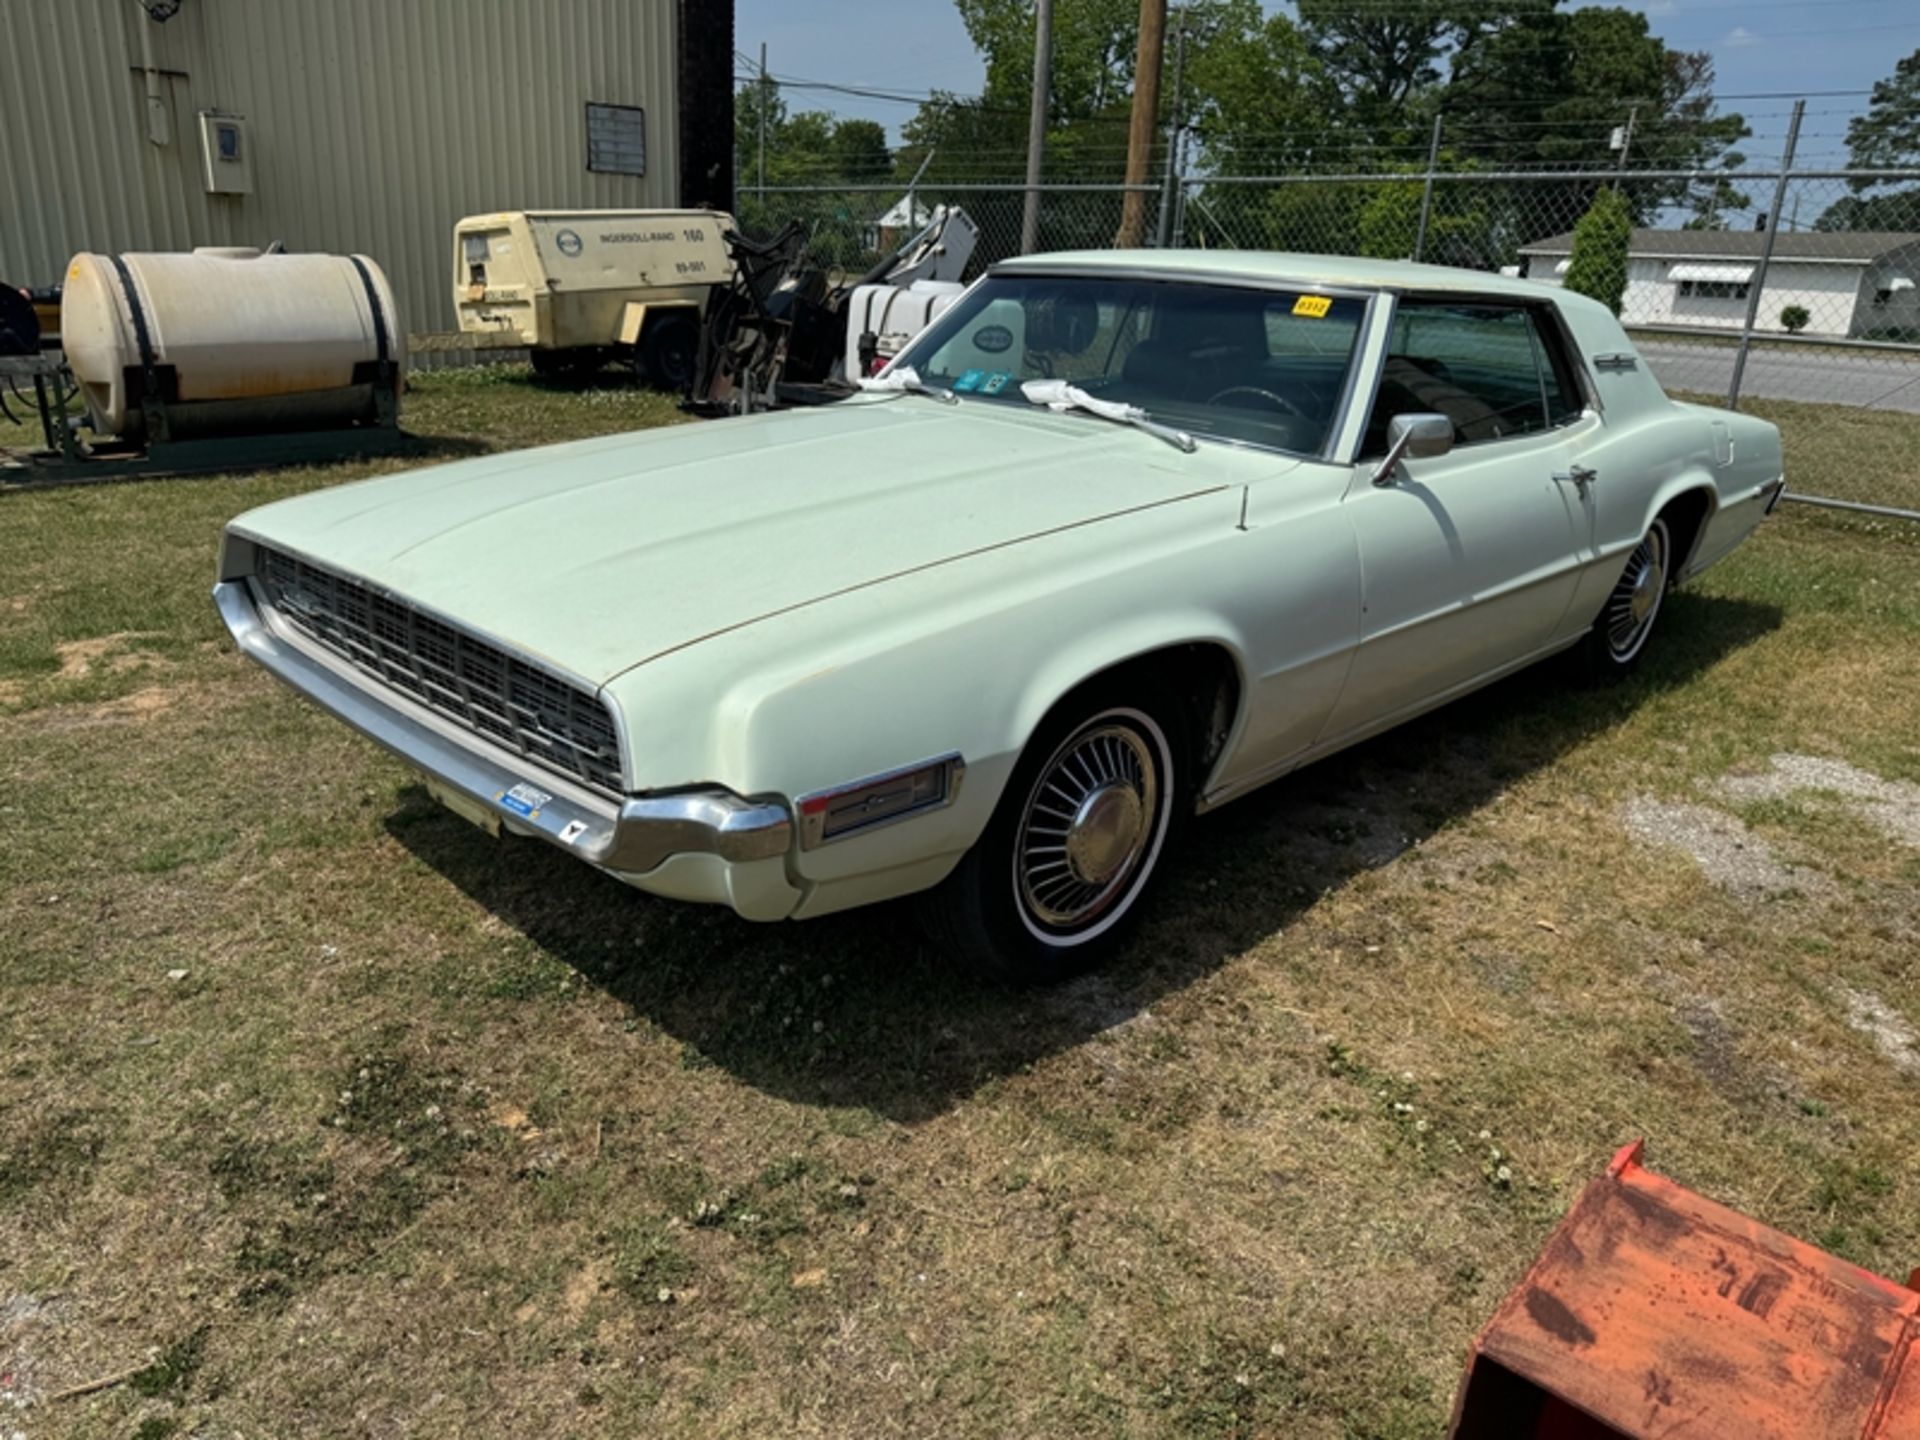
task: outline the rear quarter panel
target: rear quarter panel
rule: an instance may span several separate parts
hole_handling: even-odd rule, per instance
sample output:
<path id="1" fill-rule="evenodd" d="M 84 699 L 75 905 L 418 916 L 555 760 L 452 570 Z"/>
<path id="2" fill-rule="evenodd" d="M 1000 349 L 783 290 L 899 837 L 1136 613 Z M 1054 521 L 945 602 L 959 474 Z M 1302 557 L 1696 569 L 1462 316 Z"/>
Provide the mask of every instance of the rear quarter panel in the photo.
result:
<path id="1" fill-rule="evenodd" d="M 1779 474 L 1778 432 L 1764 422 L 1670 399 L 1617 320 L 1606 308 L 1584 297 L 1561 291 L 1554 296 L 1595 390 L 1604 423 L 1585 441 L 1586 453 L 1574 458 L 1600 473 L 1588 500 L 1591 524 L 1591 559 L 1569 611 L 1565 634 L 1584 630 L 1598 613 L 1633 548 L 1664 509 L 1689 492 L 1704 495 L 1708 514 L 1681 575 L 1695 573 L 1749 534 L 1764 508 L 1763 487 Z M 1625 355 L 1634 358 L 1632 366 L 1598 364 L 1603 357 Z"/>

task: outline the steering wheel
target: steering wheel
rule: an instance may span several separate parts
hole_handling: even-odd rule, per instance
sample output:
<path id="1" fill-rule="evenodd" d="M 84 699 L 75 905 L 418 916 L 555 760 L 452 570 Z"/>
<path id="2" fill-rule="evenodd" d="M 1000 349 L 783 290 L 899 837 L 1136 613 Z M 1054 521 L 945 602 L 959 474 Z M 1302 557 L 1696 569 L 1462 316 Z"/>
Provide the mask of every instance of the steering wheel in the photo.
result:
<path id="1" fill-rule="evenodd" d="M 1236 394 L 1249 394 L 1263 399 L 1297 418 L 1311 422 L 1311 418 L 1294 402 L 1274 392 L 1255 386 L 1240 385 L 1225 388 L 1210 396 L 1204 403 L 1210 406 Z"/>

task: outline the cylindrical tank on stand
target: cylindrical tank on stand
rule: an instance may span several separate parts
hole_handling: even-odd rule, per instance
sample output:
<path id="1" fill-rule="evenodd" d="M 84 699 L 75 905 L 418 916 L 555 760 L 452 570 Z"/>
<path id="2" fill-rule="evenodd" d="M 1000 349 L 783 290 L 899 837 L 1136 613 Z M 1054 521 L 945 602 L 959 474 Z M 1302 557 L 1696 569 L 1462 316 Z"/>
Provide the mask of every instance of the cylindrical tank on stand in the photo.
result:
<path id="1" fill-rule="evenodd" d="M 396 400 L 404 380 L 405 338 L 389 285 L 378 264 L 363 256 L 266 253 L 253 249 L 209 248 L 186 253 L 75 255 L 68 268 L 61 308 L 62 344 L 98 431 L 135 440 L 145 437 L 142 399 L 150 382 L 165 401 L 170 437 L 310 429 L 375 420 L 382 359 Z"/>

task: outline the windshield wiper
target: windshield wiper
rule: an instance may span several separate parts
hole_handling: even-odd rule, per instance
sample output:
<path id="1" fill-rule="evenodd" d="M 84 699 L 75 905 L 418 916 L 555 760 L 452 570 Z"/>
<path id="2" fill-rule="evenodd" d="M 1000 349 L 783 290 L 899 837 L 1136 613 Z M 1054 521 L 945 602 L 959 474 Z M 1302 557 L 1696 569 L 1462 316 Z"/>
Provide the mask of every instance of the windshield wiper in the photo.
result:
<path id="1" fill-rule="evenodd" d="M 1112 421 L 1129 425 L 1173 445 L 1185 453 L 1193 453 L 1198 447 L 1192 436 L 1183 431 L 1152 420 L 1146 412 L 1138 407 L 1101 399 L 1065 380 L 1042 380 L 1025 381 L 1020 388 L 1028 402 L 1057 411 L 1079 411 Z"/>
<path id="2" fill-rule="evenodd" d="M 863 377 L 859 383 L 863 391 L 922 394 L 949 404 L 959 404 L 958 398 L 952 391 L 931 385 L 921 379 L 912 366 L 895 366 L 879 377 Z"/>

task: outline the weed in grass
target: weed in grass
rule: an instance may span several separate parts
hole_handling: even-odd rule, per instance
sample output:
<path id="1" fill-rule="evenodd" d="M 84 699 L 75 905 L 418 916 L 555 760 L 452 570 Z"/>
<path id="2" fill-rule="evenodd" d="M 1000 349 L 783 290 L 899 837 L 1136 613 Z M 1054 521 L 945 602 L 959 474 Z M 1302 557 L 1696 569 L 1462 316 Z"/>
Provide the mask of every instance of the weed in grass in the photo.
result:
<path id="1" fill-rule="evenodd" d="M 105 1138 L 88 1112 L 64 1111 L 32 1119 L 0 1150 L 0 1205 L 11 1205 L 27 1200 L 69 1193 L 87 1181 L 105 1146 Z"/>
<path id="2" fill-rule="evenodd" d="M 209 1327 L 202 1326 L 166 1346 L 151 1364 L 134 1374 L 127 1383 L 134 1393 L 147 1398 L 175 1397 L 181 1394 L 201 1366 Z"/>
<path id="3" fill-rule="evenodd" d="M 132 1433 L 133 1440 L 167 1440 L 178 1432 L 178 1422 L 175 1418 L 167 1416 L 150 1416 L 141 1420 Z"/>
<path id="4" fill-rule="evenodd" d="M 653 1302 L 671 1301 L 674 1291 L 691 1276 L 693 1269 L 673 1231 L 663 1222 L 646 1218 L 623 1227 L 615 1239 L 612 1272 L 614 1283 L 635 1300 Z"/>
<path id="5" fill-rule="evenodd" d="M 333 1177 L 332 1165 L 316 1159 L 310 1145 L 235 1136 L 230 1136 L 219 1145 L 208 1168 L 223 1197 L 230 1201 L 244 1200 L 264 1192 L 275 1194 L 294 1204 L 306 1203 L 330 1190 Z"/>
<path id="6" fill-rule="evenodd" d="M 512 954 L 482 982 L 480 992 L 485 998 L 524 1001 L 539 998 L 564 998 L 574 993 L 574 971 L 536 947 L 515 947 Z"/>
<path id="7" fill-rule="evenodd" d="M 453 1072 L 432 1073 L 403 1051 L 382 1048 L 365 1054 L 339 1072 L 336 1105 L 329 1123 L 348 1134 L 397 1144 L 402 1158 L 422 1167 L 442 1166 L 470 1142 L 455 1124 L 456 1113 L 469 1107 L 472 1096 L 461 1088 Z"/>

